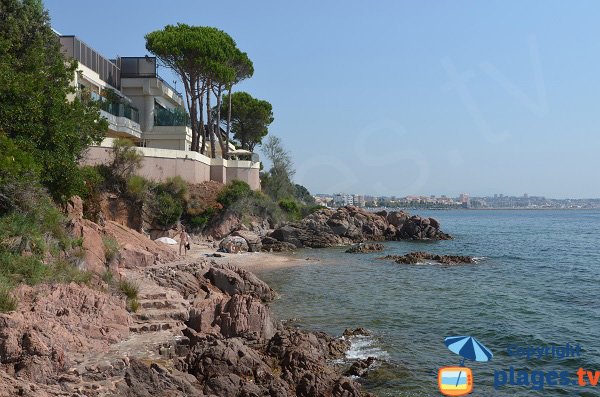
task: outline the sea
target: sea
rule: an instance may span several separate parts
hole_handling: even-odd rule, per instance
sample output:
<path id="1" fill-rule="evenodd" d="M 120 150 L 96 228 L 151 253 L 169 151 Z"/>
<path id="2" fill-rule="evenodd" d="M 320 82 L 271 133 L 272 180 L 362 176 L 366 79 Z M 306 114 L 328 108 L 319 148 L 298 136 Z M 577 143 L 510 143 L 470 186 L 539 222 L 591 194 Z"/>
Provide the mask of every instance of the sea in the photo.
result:
<path id="1" fill-rule="evenodd" d="M 441 396 L 438 374 L 441 368 L 456 366 L 470 368 L 472 375 L 472 396 L 600 396 L 600 210 L 450 210 L 413 212 L 419 215 L 433 217 L 441 221 L 441 229 L 455 238 L 447 241 L 408 241 L 386 242 L 384 253 L 349 254 L 342 248 L 300 250 L 295 255 L 304 260 L 300 265 L 274 269 L 259 269 L 254 272 L 279 292 L 279 297 L 270 305 L 276 316 L 297 327 L 341 336 L 344 330 L 365 327 L 373 335 L 351 338 L 352 345 L 344 360 L 333 364 L 346 366 L 354 360 L 371 356 L 379 359 L 365 377 L 356 379 L 368 391 L 378 396 Z M 442 254 L 470 255 L 477 258 L 477 264 L 447 266 L 431 263 L 403 265 L 378 258 L 384 255 L 402 255 L 412 251 L 425 251 Z M 488 362 L 464 360 L 445 346 L 444 339 L 450 336 L 472 336 L 494 354 Z"/>

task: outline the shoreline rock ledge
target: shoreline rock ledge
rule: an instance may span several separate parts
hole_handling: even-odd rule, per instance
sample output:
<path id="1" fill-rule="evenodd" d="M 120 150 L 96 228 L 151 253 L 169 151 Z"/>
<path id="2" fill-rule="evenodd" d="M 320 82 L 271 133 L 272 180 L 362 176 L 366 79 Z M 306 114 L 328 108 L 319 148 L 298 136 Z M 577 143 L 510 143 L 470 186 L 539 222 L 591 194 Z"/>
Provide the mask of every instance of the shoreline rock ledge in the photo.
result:
<path id="1" fill-rule="evenodd" d="M 440 224 L 436 219 L 412 215 L 403 211 L 391 211 L 369 212 L 354 206 L 347 206 L 336 209 L 327 208 L 319 210 L 298 222 L 289 224 L 274 230 L 268 237 L 270 245 L 274 239 L 280 242 L 292 244 L 297 248 L 322 248 L 352 244 L 367 241 L 426 240 L 448 240 L 453 238 L 440 230 Z"/>

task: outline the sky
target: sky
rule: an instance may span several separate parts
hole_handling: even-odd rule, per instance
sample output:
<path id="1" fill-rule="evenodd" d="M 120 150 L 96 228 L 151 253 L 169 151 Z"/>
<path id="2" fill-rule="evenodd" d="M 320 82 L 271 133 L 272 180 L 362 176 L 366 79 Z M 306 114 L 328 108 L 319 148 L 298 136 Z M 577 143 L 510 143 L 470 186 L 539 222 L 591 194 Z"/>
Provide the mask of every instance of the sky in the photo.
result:
<path id="1" fill-rule="evenodd" d="M 193 1 L 102 1 L 45 0 L 54 28 L 63 34 L 74 34 L 107 57 L 146 55 L 144 34 L 178 22 L 219 28 L 230 34 L 254 62 L 255 75 L 237 87 L 273 104 L 274 118 L 268 132 L 281 137 L 296 166 L 295 182 L 305 185 L 312 193 L 345 193 L 384 195 L 494 195 L 540 195 L 557 198 L 581 198 L 600 197 L 600 39 L 600 2 L 592 1 L 371 1 Z M 165 68 L 159 73 L 174 80 Z"/>

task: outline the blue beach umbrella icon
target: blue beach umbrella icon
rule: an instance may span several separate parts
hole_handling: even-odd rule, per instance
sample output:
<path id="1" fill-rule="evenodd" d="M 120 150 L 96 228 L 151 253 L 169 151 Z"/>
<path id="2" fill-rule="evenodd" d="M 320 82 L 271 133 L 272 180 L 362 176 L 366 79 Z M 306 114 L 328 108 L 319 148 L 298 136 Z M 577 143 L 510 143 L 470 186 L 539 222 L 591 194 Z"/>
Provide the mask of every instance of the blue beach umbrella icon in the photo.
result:
<path id="1" fill-rule="evenodd" d="M 476 339 L 471 336 L 452 336 L 450 337 L 446 337 L 444 341 L 449 350 L 461 356 L 462 358 L 459 366 L 463 366 L 466 358 L 473 361 L 486 362 L 492 359 L 493 353 Z M 461 379 L 462 370 L 458 375 L 456 385 L 458 385 Z"/>
<path id="2" fill-rule="evenodd" d="M 448 349 L 462 357 L 461 365 L 463 365 L 465 358 L 474 361 L 485 362 L 491 360 L 493 356 L 493 353 L 476 339 L 471 336 L 452 336 L 445 338 L 444 342 Z"/>

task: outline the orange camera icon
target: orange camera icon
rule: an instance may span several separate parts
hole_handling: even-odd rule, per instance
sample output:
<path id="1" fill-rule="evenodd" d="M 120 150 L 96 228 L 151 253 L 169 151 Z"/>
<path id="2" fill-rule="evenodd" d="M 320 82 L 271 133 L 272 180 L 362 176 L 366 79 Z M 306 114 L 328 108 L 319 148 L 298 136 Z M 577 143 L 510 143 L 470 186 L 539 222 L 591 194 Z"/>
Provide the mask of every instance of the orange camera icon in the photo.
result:
<path id="1" fill-rule="evenodd" d="M 449 366 L 451 367 L 444 367 L 439 369 L 438 376 L 438 385 L 441 393 L 447 396 L 462 396 L 471 393 L 473 388 L 473 378 L 471 369 L 466 367 Z"/>

